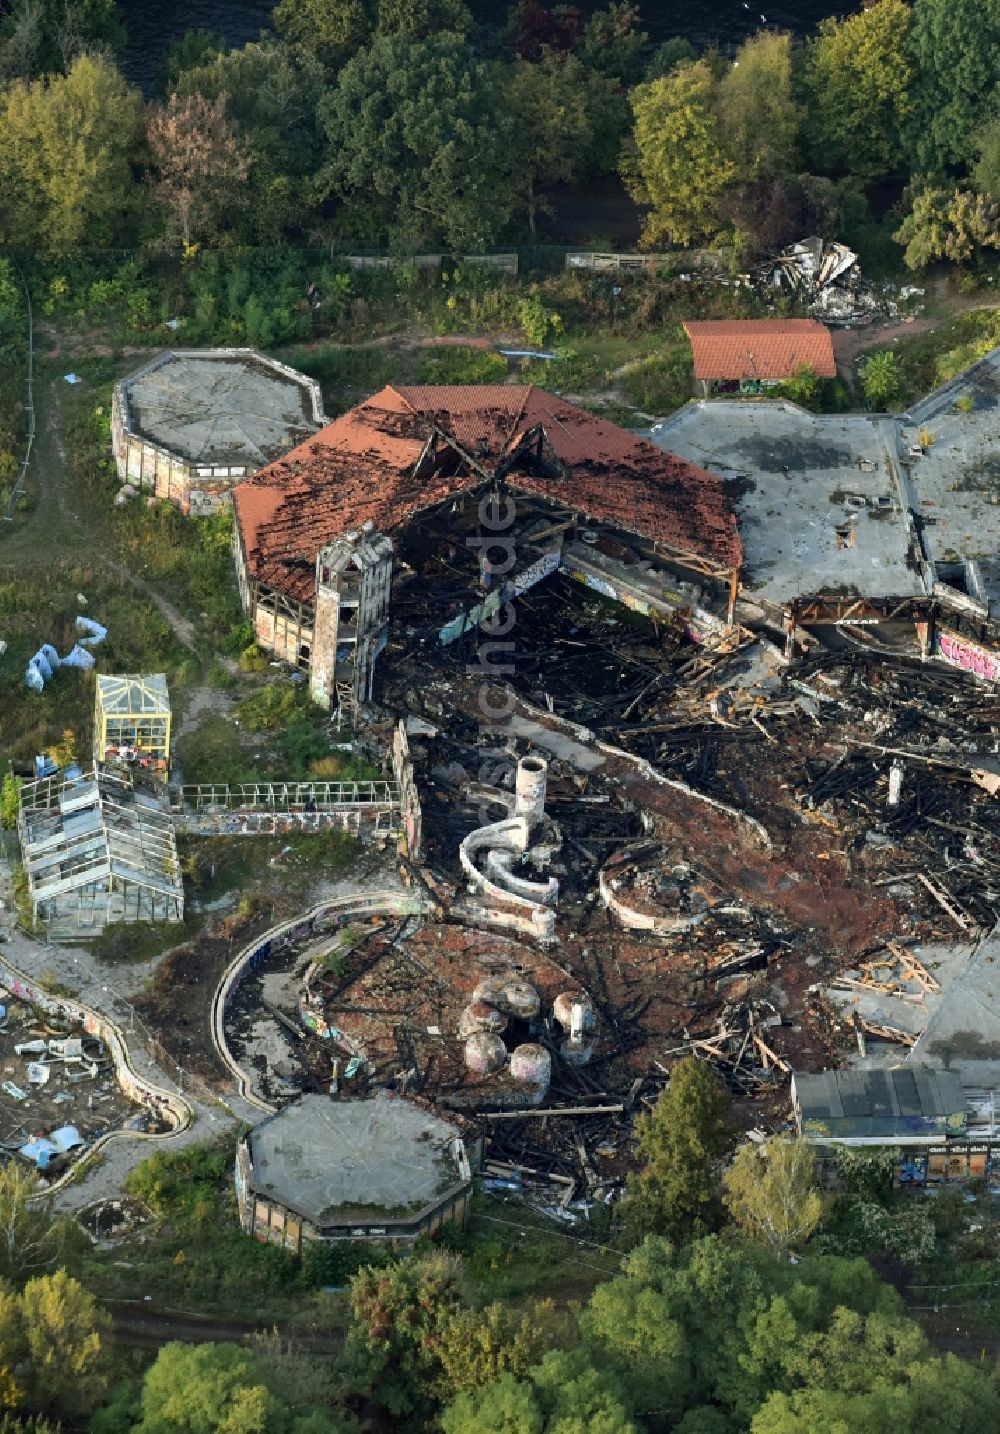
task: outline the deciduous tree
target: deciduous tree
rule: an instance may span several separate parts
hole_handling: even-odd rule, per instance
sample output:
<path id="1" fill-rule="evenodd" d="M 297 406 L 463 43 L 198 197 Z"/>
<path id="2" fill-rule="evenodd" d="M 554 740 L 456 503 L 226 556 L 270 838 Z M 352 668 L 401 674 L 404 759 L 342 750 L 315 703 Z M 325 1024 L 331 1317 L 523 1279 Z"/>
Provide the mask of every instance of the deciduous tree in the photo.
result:
<path id="1" fill-rule="evenodd" d="M 708 1064 L 689 1057 L 677 1064 L 653 1111 L 636 1122 L 639 1152 L 646 1166 L 629 1182 L 625 1210 L 626 1227 L 633 1241 L 647 1234 L 661 1234 L 679 1242 L 692 1238 L 717 1224 L 721 1212 L 718 1196 L 718 1167 L 733 1142 L 728 1122 L 729 1096 Z"/>
<path id="2" fill-rule="evenodd" d="M 638 87 L 629 95 L 635 120 L 634 143 L 623 158 L 622 170 L 627 190 L 637 202 L 650 208 L 643 221 L 642 242 L 647 248 L 662 243 L 681 246 L 714 235 L 719 229 L 718 204 L 723 191 L 736 174 L 735 166 L 724 154 L 712 105 L 713 79 L 708 65 L 701 61 L 681 66 L 667 76 Z"/>
<path id="3" fill-rule="evenodd" d="M 490 242 L 506 220 L 504 196 L 510 129 L 494 90 L 491 74 L 457 35 L 445 33 L 420 42 L 405 36 L 379 36 L 347 64 L 319 108 L 331 150 L 322 185 L 342 201 L 341 230 L 352 241 L 389 244 L 399 252 L 413 252 L 426 245 L 443 245 L 452 252 L 477 251 Z"/>
<path id="4" fill-rule="evenodd" d="M 325 88 L 323 69 L 313 56 L 279 42 L 246 45 L 182 73 L 176 89 L 180 100 L 199 98 L 214 105 L 224 104 L 226 116 L 237 125 L 246 161 L 246 181 L 230 199 L 227 223 L 239 240 L 252 244 L 276 244 L 288 230 L 301 229 L 308 221 L 314 180 L 322 162 L 326 140 L 316 111 Z"/>
<path id="5" fill-rule="evenodd" d="M 1000 4 L 987 0 L 914 0 L 909 40 L 916 76 L 913 86 L 914 113 L 908 130 L 909 148 L 917 172 L 940 175 L 953 166 L 966 163 L 972 155 L 975 135 L 987 116 L 1000 75 Z"/>
<path id="6" fill-rule="evenodd" d="M 877 410 L 891 409 L 899 402 L 903 391 L 903 372 L 898 356 L 891 350 L 885 349 L 868 354 L 861 373 L 861 384 L 865 399 L 870 408 Z"/>
<path id="7" fill-rule="evenodd" d="M 405 34 L 417 39 L 445 31 L 465 35 L 471 26 L 472 17 L 463 0 L 378 0 L 377 29 L 380 34 Z"/>
<path id="8" fill-rule="evenodd" d="M 793 95 L 791 36 L 765 31 L 751 37 L 741 45 L 733 63 L 723 75 L 717 87 L 714 102 L 721 141 L 741 180 L 758 180 L 795 172 L 796 168 L 801 111 Z"/>
<path id="9" fill-rule="evenodd" d="M 152 108 L 147 123 L 147 139 L 152 160 L 151 183 L 152 193 L 166 214 L 168 233 L 186 247 L 195 241 L 216 234 L 241 180 L 246 178 L 250 162 L 236 124 L 227 113 L 225 93 L 210 101 L 195 93 L 182 97 L 174 92 L 165 104 Z"/>
<path id="10" fill-rule="evenodd" d="M 30 82 L 17 81 L 0 95 L 0 209 L 3 240 L 56 255 L 112 243 L 134 207 L 131 155 L 140 124 L 140 98 L 109 61 L 84 54 L 73 65 L 68 75 Z"/>
<path id="11" fill-rule="evenodd" d="M 579 62 L 571 55 L 563 56 L 549 52 L 536 63 L 518 60 L 504 71 L 501 82 L 513 124 L 510 153 L 512 186 L 516 196 L 514 207 L 526 214 L 530 234 L 535 235 L 537 212 L 553 212 L 546 191 L 552 184 L 569 182 L 578 177 L 586 161 L 591 132 L 587 103 L 587 79 Z"/>
<path id="12" fill-rule="evenodd" d="M 125 33 L 114 0 L 13 0 L 0 23 L 0 74 L 23 77 L 68 71 L 82 54 L 118 50 L 124 45 Z"/>
<path id="13" fill-rule="evenodd" d="M 481 1310 L 461 1309 L 444 1324 L 438 1339 L 438 1352 L 443 1372 L 443 1388 L 454 1392 L 479 1390 L 508 1373 L 522 1379 L 560 1336 L 569 1337 L 569 1331 L 560 1324 L 551 1301 L 541 1301 L 529 1310 L 519 1313 L 500 1303 L 494 1303 Z"/>
<path id="14" fill-rule="evenodd" d="M 806 130 L 810 163 L 819 173 L 850 174 L 875 180 L 895 169 L 902 159 L 901 132 L 911 115 L 914 69 L 906 46 L 912 14 L 906 0 L 880 0 L 841 20 L 831 18 L 821 21 L 818 38 L 807 47 L 804 81 L 807 101 Z"/>
<path id="15" fill-rule="evenodd" d="M 975 258 L 983 248 L 1000 249 L 1000 208 L 990 196 L 959 189 L 951 190 L 924 189 L 915 196 L 911 210 L 893 237 L 905 246 L 904 261 L 910 269 L 920 269 L 940 258 L 957 263 L 966 263 Z"/>
<path id="16" fill-rule="evenodd" d="M 631 1420 L 625 1388 L 614 1376 L 593 1366 L 582 1351 L 567 1353 L 553 1351 L 531 1370 L 528 1380 L 519 1380 L 510 1374 L 503 1375 L 495 1382 L 473 1392 L 462 1392 L 443 1412 L 440 1425 L 445 1434 L 524 1434 L 638 1434 L 637 1425 Z"/>
<path id="17" fill-rule="evenodd" d="M 370 39 L 374 27 L 375 13 L 374 0 L 279 0 L 272 13 L 272 23 L 289 42 L 317 56 L 327 64 L 341 63 Z"/>
<path id="18" fill-rule="evenodd" d="M 269 1434 L 281 1424 L 279 1405 L 260 1378 L 253 1358 L 246 1351 L 231 1345 L 205 1344 L 194 1346 L 174 1342 L 164 1345 L 144 1378 L 141 1402 L 142 1420 L 135 1428 L 143 1434 Z"/>
<path id="19" fill-rule="evenodd" d="M 462 1307 L 461 1262 L 456 1256 L 442 1250 L 385 1268 L 364 1267 L 351 1282 L 350 1300 L 354 1323 L 349 1338 L 349 1352 L 383 1404 L 395 1415 L 413 1415 L 426 1408 L 442 1369 L 439 1352 L 442 1333 Z"/>
<path id="20" fill-rule="evenodd" d="M 25 1350 L 26 1404 L 39 1413 L 76 1420 L 91 1413 L 102 1403 L 108 1388 L 107 1368 L 111 1333 L 111 1319 L 85 1287 L 63 1270 L 29 1279 L 20 1297 L 21 1324 Z"/>
<path id="21" fill-rule="evenodd" d="M 784 1140 L 776 1137 L 767 1141 L 761 1149 L 748 1143 L 740 1147 L 724 1178 L 726 1193 L 725 1202 L 736 1223 L 750 1235 L 768 1246 L 776 1256 L 784 1256 L 790 1249 L 806 1243 L 819 1224 L 823 1211 L 823 1201 L 815 1186 L 815 1156 L 811 1147 L 803 1140 Z"/>
<path id="22" fill-rule="evenodd" d="M 65 1218 L 54 1218 L 51 1199 L 39 1198 L 38 1179 L 22 1166 L 9 1162 L 0 1167 L 0 1279 L 19 1284 L 28 1277 L 51 1269 L 77 1246 L 72 1237 L 75 1227 Z"/>

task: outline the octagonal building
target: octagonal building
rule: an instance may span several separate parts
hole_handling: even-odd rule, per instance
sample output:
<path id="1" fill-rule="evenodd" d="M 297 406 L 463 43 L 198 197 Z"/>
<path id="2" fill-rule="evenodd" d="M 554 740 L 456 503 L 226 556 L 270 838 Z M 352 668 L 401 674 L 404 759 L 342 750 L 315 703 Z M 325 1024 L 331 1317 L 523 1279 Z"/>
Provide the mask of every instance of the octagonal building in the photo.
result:
<path id="1" fill-rule="evenodd" d="M 237 1150 L 235 1179 L 242 1229 L 260 1240 L 300 1253 L 304 1242 L 315 1239 L 336 1243 L 377 1243 L 403 1250 L 446 1225 L 463 1226 L 471 1197 L 472 1172 L 464 1135 L 472 1128 L 458 1115 L 440 1111 L 422 1102 L 380 1090 L 371 1096 L 337 1101 L 325 1095 L 307 1094 L 261 1122 L 242 1139 Z M 478 1143 L 472 1151 L 472 1161 L 479 1161 Z"/>
<path id="2" fill-rule="evenodd" d="M 212 513 L 229 501 L 233 486 L 302 443 L 326 423 L 317 381 L 251 349 L 217 349 L 213 350 L 175 350 L 162 354 L 117 383 L 112 400 L 112 440 L 120 481 L 171 502 L 183 512 L 198 515 Z"/>

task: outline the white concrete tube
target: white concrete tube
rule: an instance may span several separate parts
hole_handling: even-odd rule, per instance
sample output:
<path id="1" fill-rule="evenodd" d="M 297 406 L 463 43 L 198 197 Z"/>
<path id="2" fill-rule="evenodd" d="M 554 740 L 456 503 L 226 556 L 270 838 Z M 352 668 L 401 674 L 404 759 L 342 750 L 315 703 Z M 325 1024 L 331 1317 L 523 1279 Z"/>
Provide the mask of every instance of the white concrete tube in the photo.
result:
<path id="1" fill-rule="evenodd" d="M 540 823 L 544 815 L 547 779 L 547 761 L 536 755 L 529 755 L 520 759 L 516 768 L 514 814 L 526 817 L 532 826 Z"/>

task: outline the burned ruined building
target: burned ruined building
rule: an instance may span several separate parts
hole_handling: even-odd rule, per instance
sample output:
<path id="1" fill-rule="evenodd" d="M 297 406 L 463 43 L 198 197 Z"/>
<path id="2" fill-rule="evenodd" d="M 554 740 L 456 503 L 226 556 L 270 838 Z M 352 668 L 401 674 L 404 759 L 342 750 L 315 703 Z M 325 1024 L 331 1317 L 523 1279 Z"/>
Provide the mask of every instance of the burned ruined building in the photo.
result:
<path id="1" fill-rule="evenodd" d="M 503 629 L 502 607 L 557 569 L 642 613 L 722 630 L 731 620 L 743 547 L 720 479 L 534 386 L 386 388 L 245 482 L 235 491 L 237 571 L 242 598 L 261 646 L 307 673 L 315 701 L 342 709 L 371 697 L 374 662 L 387 642 L 390 589 L 417 582 L 431 551 L 446 553 L 454 582 L 444 592 L 436 582 L 434 624 L 428 634 L 445 645 L 496 614 L 496 633 Z"/>

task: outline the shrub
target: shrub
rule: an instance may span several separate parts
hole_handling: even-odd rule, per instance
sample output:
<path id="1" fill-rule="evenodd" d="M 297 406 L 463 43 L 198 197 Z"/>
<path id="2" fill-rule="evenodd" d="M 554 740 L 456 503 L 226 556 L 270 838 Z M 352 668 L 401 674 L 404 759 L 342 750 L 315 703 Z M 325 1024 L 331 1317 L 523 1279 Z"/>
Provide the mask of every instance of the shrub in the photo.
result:
<path id="1" fill-rule="evenodd" d="M 248 731 L 257 733 L 275 731 L 287 726 L 295 712 L 297 704 L 296 688 L 284 683 L 272 682 L 246 698 L 236 709 L 239 720 Z"/>
<path id="2" fill-rule="evenodd" d="M 459 346 L 450 346 L 428 353 L 421 364 L 420 383 L 448 385 L 502 383 L 509 369 L 502 355 L 491 351 Z"/>

